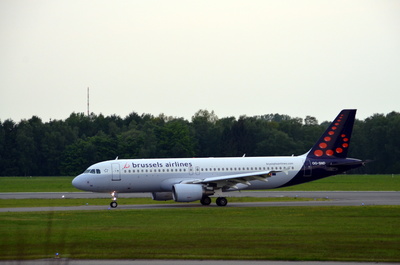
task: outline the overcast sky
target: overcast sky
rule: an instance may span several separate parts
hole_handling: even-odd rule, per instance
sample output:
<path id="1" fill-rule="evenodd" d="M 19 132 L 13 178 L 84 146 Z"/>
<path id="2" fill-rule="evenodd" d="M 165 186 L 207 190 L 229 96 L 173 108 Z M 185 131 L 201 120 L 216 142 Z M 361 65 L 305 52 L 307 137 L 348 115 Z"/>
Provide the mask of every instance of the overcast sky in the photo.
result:
<path id="1" fill-rule="evenodd" d="M 37 115 L 45 122 L 51 119 L 65 119 L 73 112 L 87 112 L 87 87 L 90 87 L 90 112 L 107 115 L 116 114 L 123 118 L 132 112 L 188 118 L 200 109 L 214 110 L 218 117 L 279 113 L 302 118 L 310 114 L 320 122 L 333 119 L 342 108 L 358 108 L 358 119 L 364 119 L 376 113 L 387 113 L 400 110 L 400 1 L 394 0 L 293 1 L 243 0 L 160 1 L 150 0 L 128 1 L 0 0 L 0 120 L 12 119 L 17 122 Z"/>

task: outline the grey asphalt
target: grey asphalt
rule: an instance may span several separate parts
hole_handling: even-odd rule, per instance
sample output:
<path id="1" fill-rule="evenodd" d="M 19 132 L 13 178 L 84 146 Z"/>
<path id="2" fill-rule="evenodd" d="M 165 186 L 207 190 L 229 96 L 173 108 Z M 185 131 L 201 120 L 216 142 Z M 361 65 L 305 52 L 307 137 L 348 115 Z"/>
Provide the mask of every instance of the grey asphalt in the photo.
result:
<path id="1" fill-rule="evenodd" d="M 312 192 L 308 191 L 297 191 L 293 192 L 281 191 L 253 191 L 245 192 L 232 192 L 226 194 L 229 202 L 229 197 L 276 197 L 311 198 L 316 200 L 305 201 L 271 202 L 228 203 L 227 207 L 265 207 L 288 206 L 357 206 L 380 205 L 400 205 L 400 192 L 394 191 L 316 191 Z M 67 207 L 43 207 L 9 208 L 0 208 L 0 212 L 21 212 L 44 211 L 92 210 L 121 210 L 172 208 L 201 207 L 206 207 L 199 204 L 184 204 L 171 202 L 171 204 L 130 205 L 124 205 L 124 198 L 141 197 L 150 197 L 149 193 L 130 193 L 126 194 L 120 194 L 118 201 L 120 205 L 115 209 L 111 209 L 109 205 L 93 206 L 85 203 L 81 206 Z M 0 193 L 0 199 L 20 199 L 39 198 L 43 199 L 66 198 L 110 198 L 110 194 L 83 192 L 61 193 Z M 214 202 L 209 207 L 217 207 Z M 329 199 L 322 201 L 317 201 L 322 198 Z"/>

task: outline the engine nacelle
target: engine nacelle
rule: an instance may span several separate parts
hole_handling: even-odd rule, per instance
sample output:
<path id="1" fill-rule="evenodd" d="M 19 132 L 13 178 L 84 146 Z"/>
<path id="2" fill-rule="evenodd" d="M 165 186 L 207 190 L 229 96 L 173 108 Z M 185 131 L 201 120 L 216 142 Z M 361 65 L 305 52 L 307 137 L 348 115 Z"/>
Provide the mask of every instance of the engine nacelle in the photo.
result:
<path id="1" fill-rule="evenodd" d="M 172 192 L 153 192 L 152 195 L 152 199 L 158 201 L 162 201 L 173 200 L 173 196 Z"/>
<path id="2" fill-rule="evenodd" d="M 173 187 L 173 199 L 177 202 L 189 202 L 196 201 L 202 199 L 204 192 L 202 185 L 196 184 L 175 184 Z"/>

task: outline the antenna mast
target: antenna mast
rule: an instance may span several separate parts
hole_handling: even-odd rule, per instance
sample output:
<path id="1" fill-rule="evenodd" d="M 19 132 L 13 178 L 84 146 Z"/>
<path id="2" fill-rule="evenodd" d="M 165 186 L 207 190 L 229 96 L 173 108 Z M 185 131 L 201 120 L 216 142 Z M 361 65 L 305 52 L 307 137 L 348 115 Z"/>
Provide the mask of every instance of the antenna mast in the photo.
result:
<path id="1" fill-rule="evenodd" d="M 89 86 L 87 89 L 87 114 L 89 117 Z"/>

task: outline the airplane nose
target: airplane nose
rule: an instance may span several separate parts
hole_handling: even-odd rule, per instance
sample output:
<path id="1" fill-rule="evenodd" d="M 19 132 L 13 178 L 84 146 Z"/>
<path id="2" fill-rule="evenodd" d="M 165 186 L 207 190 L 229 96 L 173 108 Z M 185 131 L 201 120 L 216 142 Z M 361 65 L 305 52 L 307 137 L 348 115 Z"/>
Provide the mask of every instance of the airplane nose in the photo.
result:
<path id="1" fill-rule="evenodd" d="M 84 189 L 84 181 L 82 175 L 79 175 L 72 180 L 72 185 L 76 188 L 82 190 Z"/>

